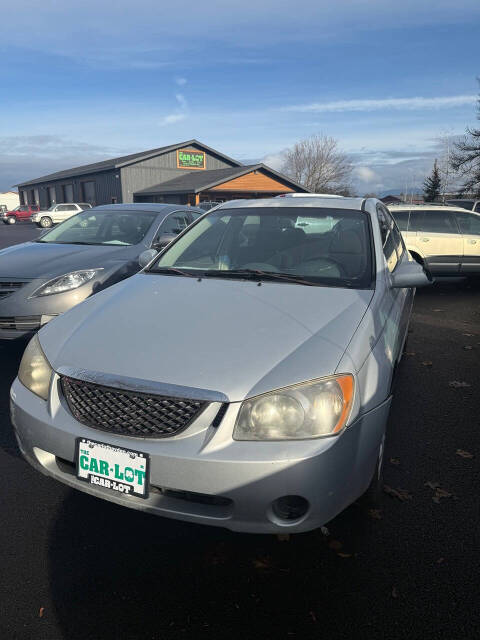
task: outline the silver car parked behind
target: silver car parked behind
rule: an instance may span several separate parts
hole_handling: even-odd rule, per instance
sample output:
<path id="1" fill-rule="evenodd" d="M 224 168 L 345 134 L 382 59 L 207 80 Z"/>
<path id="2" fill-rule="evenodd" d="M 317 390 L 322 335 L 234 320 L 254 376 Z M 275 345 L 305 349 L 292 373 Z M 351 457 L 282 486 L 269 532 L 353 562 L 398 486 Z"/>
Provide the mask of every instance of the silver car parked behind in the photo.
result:
<path id="1" fill-rule="evenodd" d="M 271 533 L 307 531 L 324 524 L 380 481 L 387 421 L 392 395 L 392 384 L 405 340 L 415 288 L 430 282 L 421 266 L 410 258 L 398 230 L 387 209 L 377 199 L 313 198 L 230 201 L 206 214 L 169 245 L 144 271 L 102 292 L 49 323 L 28 345 L 11 390 L 11 412 L 20 448 L 33 467 L 77 489 L 126 506 L 169 517 L 249 532 Z"/>
<path id="2" fill-rule="evenodd" d="M 150 258 L 197 217 L 203 214 L 202 210 L 181 205 L 159 204 L 123 204 L 100 206 L 75 215 L 34 241 L 12 246 L 0 251 L 0 340 L 20 338 L 38 329 L 54 317 L 64 312 L 93 294 L 139 271 L 138 257 L 141 253 L 150 250 Z"/>

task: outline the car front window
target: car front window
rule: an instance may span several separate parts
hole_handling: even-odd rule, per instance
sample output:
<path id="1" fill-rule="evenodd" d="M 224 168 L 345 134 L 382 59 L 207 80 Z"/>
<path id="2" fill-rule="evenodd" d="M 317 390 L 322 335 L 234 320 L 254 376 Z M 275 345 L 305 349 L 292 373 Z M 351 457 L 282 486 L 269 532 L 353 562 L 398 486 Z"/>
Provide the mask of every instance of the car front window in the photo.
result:
<path id="1" fill-rule="evenodd" d="M 160 273 L 185 274 L 206 277 L 268 279 L 294 283 L 357 288 L 370 288 L 372 284 L 371 234 L 367 214 L 360 211 L 329 208 L 279 207 L 248 207 L 244 208 L 216 210 L 204 217 L 165 251 L 148 271 Z"/>
<path id="2" fill-rule="evenodd" d="M 40 238 L 37 242 L 68 244 L 109 245 L 132 245 L 140 243 L 143 239 L 157 216 L 156 212 L 106 210 L 96 211 L 91 208 L 70 218 Z"/>

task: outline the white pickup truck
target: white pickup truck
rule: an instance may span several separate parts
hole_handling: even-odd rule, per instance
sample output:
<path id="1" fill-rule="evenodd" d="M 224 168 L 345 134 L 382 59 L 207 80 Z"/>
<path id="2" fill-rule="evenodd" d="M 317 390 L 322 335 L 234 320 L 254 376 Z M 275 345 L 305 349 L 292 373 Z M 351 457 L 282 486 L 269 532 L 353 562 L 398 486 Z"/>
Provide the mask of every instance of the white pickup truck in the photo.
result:
<path id="1" fill-rule="evenodd" d="M 39 226 L 43 228 L 48 228 L 55 224 L 62 222 L 72 216 L 88 208 L 92 208 L 92 205 L 88 203 L 62 203 L 60 204 L 52 205 L 49 209 L 40 211 L 32 216 L 31 220 Z"/>

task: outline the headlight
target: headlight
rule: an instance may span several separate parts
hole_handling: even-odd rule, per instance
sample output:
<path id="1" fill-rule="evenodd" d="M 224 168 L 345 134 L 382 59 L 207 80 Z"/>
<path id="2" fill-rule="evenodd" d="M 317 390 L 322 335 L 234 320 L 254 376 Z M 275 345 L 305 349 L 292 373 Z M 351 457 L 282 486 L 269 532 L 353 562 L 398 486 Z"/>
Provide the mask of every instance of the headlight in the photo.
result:
<path id="1" fill-rule="evenodd" d="M 53 371 L 41 348 L 38 337 L 35 335 L 29 343 L 23 355 L 20 365 L 18 376 L 21 383 L 28 389 L 43 399 L 47 401 L 51 376 Z"/>
<path id="2" fill-rule="evenodd" d="M 40 286 L 30 297 L 34 297 L 50 295 L 75 289 L 85 284 L 93 279 L 102 269 L 91 269 L 72 272 L 58 277 Z"/>
<path id="3" fill-rule="evenodd" d="M 344 428 L 350 415 L 354 394 L 354 377 L 348 374 L 314 381 L 282 389 L 249 399 L 242 403 L 237 419 L 233 436 L 235 440 L 271 440 L 304 439 L 338 435 Z"/>

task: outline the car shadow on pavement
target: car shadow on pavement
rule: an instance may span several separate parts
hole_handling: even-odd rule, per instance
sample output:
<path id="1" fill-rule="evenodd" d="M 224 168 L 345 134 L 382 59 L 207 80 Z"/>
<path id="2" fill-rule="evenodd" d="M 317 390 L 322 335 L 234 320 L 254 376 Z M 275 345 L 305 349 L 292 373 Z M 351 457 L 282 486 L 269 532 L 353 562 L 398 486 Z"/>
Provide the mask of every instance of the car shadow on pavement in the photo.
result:
<path id="1" fill-rule="evenodd" d="M 2 381 L 6 381 L 8 383 L 1 387 L 7 392 L 0 399 L 0 448 L 8 454 L 14 457 L 22 458 L 17 445 L 10 419 L 10 404 L 9 397 L 10 387 L 14 380 L 18 372 L 19 365 L 28 340 L 17 340 L 13 341 L 0 341 L 0 357 Z"/>
<path id="2" fill-rule="evenodd" d="M 318 531 L 291 536 L 290 540 L 281 542 L 275 536 L 238 534 L 218 528 L 184 523 L 134 511 L 72 491 L 65 500 L 56 518 L 50 537 L 49 562 L 51 596 L 55 609 L 55 616 L 65 638 L 72 640 L 88 638 L 103 639 L 198 637 L 201 633 L 221 637 L 244 635 L 266 637 L 284 637 L 290 632 L 301 637 L 300 629 L 305 628 L 305 635 L 314 631 L 321 616 L 323 630 L 336 631 L 339 617 L 357 625 L 366 616 L 354 606 L 346 613 L 342 599 L 333 594 L 355 593 L 365 587 L 354 566 L 347 560 L 355 554 L 332 536 Z M 354 533 L 358 546 L 371 542 L 374 523 L 365 518 L 360 507 L 354 504 L 331 523 L 341 538 Z M 322 593 L 328 598 L 328 620 L 317 605 Z M 312 581 L 315 586 L 313 592 L 305 585 Z"/>

